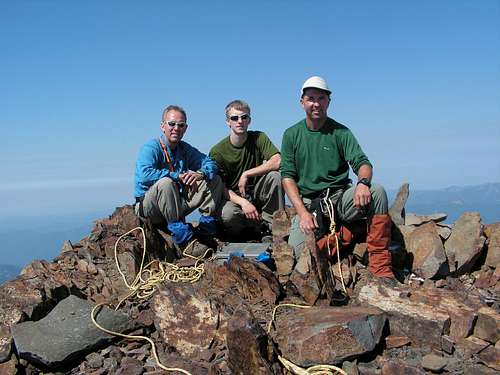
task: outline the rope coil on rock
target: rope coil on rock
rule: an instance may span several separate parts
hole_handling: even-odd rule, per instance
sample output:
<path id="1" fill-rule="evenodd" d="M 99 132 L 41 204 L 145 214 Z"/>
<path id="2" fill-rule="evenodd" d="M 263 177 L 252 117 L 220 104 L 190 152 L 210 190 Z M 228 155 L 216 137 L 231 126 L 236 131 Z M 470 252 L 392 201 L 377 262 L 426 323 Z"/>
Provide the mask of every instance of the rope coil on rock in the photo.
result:
<path id="1" fill-rule="evenodd" d="M 123 302 L 134 295 L 140 299 L 149 298 L 154 292 L 158 284 L 165 281 L 176 282 L 188 282 L 193 283 L 198 281 L 204 273 L 204 265 L 205 257 L 213 250 L 209 249 L 201 256 L 197 257 L 185 253 L 190 249 L 193 248 L 197 240 L 196 239 L 190 242 L 183 251 L 183 255 L 196 260 L 194 266 L 178 266 L 172 263 L 153 260 L 144 267 L 144 263 L 146 252 L 146 238 L 144 229 L 141 227 L 136 227 L 120 236 L 115 243 L 114 250 L 115 264 L 125 284 L 130 291 L 125 297 L 121 299 L 115 308 L 116 311 Z M 117 251 L 119 242 L 126 236 L 138 229 L 141 231 L 143 239 L 143 252 L 139 269 L 133 281 L 129 284 L 119 264 Z M 185 375 L 193 375 L 189 372 L 179 368 L 170 368 L 165 366 L 161 363 L 157 354 L 155 343 L 150 338 L 140 335 L 128 335 L 106 329 L 97 323 L 95 319 L 95 311 L 106 304 L 102 303 L 95 306 L 91 312 L 91 319 L 94 325 L 99 329 L 109 334 L 130 339 L 139 339 L 148 341 L 151 345 L 152 354 L 158 366 L 164 370 L 172 372 L 175 371 L 180 372 Z M 215 257 L 213 255 L 206 260 L 211 260 Z"/>

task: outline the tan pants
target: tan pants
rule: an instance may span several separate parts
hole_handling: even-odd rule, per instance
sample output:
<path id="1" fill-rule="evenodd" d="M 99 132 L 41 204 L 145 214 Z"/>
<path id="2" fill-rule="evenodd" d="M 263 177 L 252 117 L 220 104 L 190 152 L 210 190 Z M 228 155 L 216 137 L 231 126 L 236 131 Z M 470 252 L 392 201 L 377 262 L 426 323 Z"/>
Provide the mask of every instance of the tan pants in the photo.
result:
<path id="1" fill-rule="evenodd" d="M 277 171 L 272 171 L 261 177 L 255 187 L 252 197 L 252 202 L 261 213 L 264 221 L 272 225 L 272 218 L 273 214 L 276 210 L 280 210 L 284 208 L 284 196 L 281 181 L 281 174 Z M 230 201 L 226 201 L 222 208 L 221 218 L 224 230 L 229 236 L 239 236 L 245 230 L 259 230 L 261 223 L 253 220 L 247 220 L 240 206 Z"/>
<path id="2" fill-rule="evenodd" d="M 143 202 L 143 212 L 145 217 L 150 219 L 155 224 L 159 224 L 165 221 L 169 222 L 183 221 L 186 216 L 198 208 L 201 214 L 207 216 L 215 216 L 221 205 L 224 189 L 223 183 L 219 176 L 215 176 L 212 180 L 208 182 L 204 180 L 198 182 L 198 188 L 196 192 L 185 188 L 180 193 L 179 184 L 168 177 L 163 178 L 159 180 L 146 192 Z M 135 211 L 139 216 L 139 204 L 136 203 Z"/>

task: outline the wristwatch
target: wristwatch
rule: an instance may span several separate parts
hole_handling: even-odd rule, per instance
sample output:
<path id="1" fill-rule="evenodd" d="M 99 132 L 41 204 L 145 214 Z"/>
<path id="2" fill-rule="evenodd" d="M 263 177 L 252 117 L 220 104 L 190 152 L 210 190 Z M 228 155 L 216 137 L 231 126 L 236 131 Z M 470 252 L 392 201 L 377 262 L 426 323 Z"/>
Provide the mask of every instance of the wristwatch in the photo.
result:
<path id="1" fill-rule="evenodd" d="M 362 184 L 368 187 L 369 188 L 371 187 L 371 183 L 369 179 L 367 178 L 362 178 L 358 180 L 357 185 L 360 184 Z"/>
<path id="2" fill-rule="evenodd" d="M 198 170 L 197 173 L 201 174 L 203 179 L 207 178 L 206 177 L 206 175 L 204 171 L 202 170 Z"/>

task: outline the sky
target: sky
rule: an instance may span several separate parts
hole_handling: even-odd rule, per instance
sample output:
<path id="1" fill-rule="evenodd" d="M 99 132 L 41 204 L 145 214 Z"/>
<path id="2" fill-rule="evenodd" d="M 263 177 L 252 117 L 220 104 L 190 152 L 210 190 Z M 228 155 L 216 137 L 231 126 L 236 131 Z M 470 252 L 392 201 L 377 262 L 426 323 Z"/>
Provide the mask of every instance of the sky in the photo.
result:
<path id="1" fill-rule="evenodd" d="M 104 212 L 133 201 L 133 171 L 138 150 L 147 140 L 160 135 L 159 125 L 163 108 L 170 104 L 179 104 L 187 110 L 189 127 L 183 139 L 204 152 L 228 134 L 223 107 L 232 99 L 244 99 L 252 108 L 252 129 L 265 131 L 279 148 L 284 130 L 305 117 L 299 104 L 300 86 L 310 75 L 324 76 L 333 92 L 329 115 L 351 129 L 374 165 L 374 181 L 392 189 L 407 181 L 413 189 L 433 189 L 500 181 L 500 0 L 463 1 L 457 0 L 389 1 L 225 1 L 78 1 L 0 1 L 0 195 L 0 218 L 50 215 L 98 210 Z"/>

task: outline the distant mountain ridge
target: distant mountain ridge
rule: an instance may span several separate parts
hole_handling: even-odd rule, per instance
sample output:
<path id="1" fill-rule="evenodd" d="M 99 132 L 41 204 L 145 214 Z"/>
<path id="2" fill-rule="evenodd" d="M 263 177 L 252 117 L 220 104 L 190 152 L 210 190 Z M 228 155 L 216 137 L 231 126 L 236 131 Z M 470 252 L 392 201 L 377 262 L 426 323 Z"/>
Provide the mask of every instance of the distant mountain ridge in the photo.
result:
<path id="1" fill-rule="evenodd" d="M 19 273 L 20 267 L 36 259 L 42 259 L 51 260 L 58 255 L 64 240 L 68 239 L 75 243 L 90 233 L 93 224 L 93 220 L 111 215 L 112 211 L 107 213 L 100 212 L 81 214 L 75 213 L 65 216 L 26 219 L 20 218 L 5 218 L 0 230 L 0 281 L 3 274 L 9 275 L 13 268 L 17 266 L 14 276 Z M 427 214 L 442 212 L 448 215 L 446 222 L 454 223 L 463 212 L 470 211 L 479 211 L 484 223 L 500 222 L 500 183 L 489 183 L 480 185 L 460 187 L 452 186 L 444 189 L 426 190 L 413 190 L 410 184 L 410 193 L 406 207 L 406 213 Z M 388 192 L 390 204 L 394 200 L 397 190 L 390 189 Z M 190 216 L 187 220 L 198 220 L 197 211 Z M 16 266 L 4 266 L 2 264 L 13 264 Z"/>
<path id="2" fill-rule="evenodd" d="M 486 183 L 484 184 L 464 187 L 454 186 L 442 189 L 430 190 L 417 190 L 413 191 L 410 184 L 410 193 L 406 207 L 406 212 L 410 212 L 420 214 L 427 214 L 441 212 L 448 214 L 447 222 L 452 223 L 456 221 L 461 214 L 467 211 L 478 211 L 484 223 L 500 222 L 500 183 Z M 390 202 L 392 202 L 397 191 L 391 189 L 388 193 Z"/>

